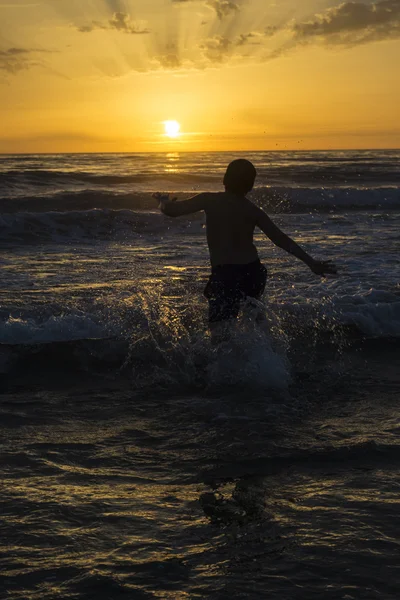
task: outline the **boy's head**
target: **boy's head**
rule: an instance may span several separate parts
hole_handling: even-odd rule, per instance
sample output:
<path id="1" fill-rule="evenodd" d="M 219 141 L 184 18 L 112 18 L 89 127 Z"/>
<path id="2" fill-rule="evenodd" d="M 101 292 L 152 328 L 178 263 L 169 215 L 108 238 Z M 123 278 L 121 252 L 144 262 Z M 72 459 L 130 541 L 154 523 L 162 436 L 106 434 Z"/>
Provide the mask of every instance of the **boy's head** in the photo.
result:
<path id="1" fill-rule="evenodd" d="M 229 192 L 241 195 L 245 195 L 252 190 L 255 180 L 257 174 L 254 165 L 249 161 L 245 159 L 237 159 L 230 163 L 227 168 L 223 181 L 226 191 Z"/>

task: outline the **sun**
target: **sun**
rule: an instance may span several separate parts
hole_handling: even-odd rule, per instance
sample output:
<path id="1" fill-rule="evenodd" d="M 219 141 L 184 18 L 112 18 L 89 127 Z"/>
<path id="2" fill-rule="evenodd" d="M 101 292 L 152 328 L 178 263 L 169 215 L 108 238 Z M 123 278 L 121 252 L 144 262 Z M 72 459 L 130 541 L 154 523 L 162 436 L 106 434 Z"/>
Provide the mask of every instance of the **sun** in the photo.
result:
<path id="1" fill-rule="evenodd" d="M 166 120 L 165 122 L 164 120 L 165 135 L 171 138 L 175 138 L 179 136 L 180 134 L 180 130 L 181 126 L 180 125 L 177 121 L 173 120 Z"/>

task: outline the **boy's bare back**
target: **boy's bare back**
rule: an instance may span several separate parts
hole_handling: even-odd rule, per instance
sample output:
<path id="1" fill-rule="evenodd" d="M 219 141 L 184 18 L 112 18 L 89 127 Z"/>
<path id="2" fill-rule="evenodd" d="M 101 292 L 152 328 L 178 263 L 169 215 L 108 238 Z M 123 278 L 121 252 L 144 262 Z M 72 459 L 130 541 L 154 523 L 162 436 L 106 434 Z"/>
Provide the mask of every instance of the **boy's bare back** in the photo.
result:
<path id="1" fill-rule="evenodd" d="M 225 192 L 213 193 L 205 192 L 183 201 L 178 202 L 167 195 L 155 194 L 156 198 L 160 201 L 160 208 L 167 216 L 176 217 L 202 211 L 206 212 L 207 236 L 212 268 L 225 265 L 248 265 L 259 260 L 257 251 L 253 241 L 254 231 L 257 226 L 273 243 L 304 262 L 315 274 L 324 276 L 329 273 L 336 273 L 336 267 L 329 261 L 319 261 L 314 259 L 289 237 L 277 227 L 265 212 L 247 199 L 246 195 L 253 188 L 256 172 L 254 166 L 248 161 L 244 159 L 238 159 L 229 164 L 224 179 Z"/>
<path id="2" fill-rule="evenodd" d="M 209 198 L 205 199 L 205 208 L 207 228 L 207 238 L 210 254 L 211 266 L 229 264 L 248 264 L 258 259 L 258 254 L 253 241 L 254 230 L 257 224 L 255 206 L 245 198 L 241 198 L 228 192 L 209 194 Z"/>
<path id="3" fill-rule="evenodd" d="M 228 192 L 219 193 L 203 193 L 187 201 L 171 203 L 166 206 L 164 212 L 170 216 L 177 216 L 205 210 L 206 218 L 207 238 L 211 264 L 213 266 L 228 264 L 248 264 L 258 259 L 258 254 L 253 242 L 254 231 L 257 224 L 257 208 L 247 199 Z"/>

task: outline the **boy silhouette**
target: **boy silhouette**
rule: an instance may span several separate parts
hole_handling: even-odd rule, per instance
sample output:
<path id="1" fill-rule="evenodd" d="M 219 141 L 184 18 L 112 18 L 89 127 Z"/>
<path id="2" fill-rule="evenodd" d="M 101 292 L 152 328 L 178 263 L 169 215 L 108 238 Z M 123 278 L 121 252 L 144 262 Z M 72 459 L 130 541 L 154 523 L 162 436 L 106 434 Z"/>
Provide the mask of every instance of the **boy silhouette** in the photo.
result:
<path id="1" fill-rule="evenodd" d="M 242 301 L 249 297 L 258 300 L 263 296 L 267 278 L 267 270 L 260 261 L 253 240 L 254 230 L 258 226 L 273 243 L 304 262 L 316 275 L 336 274 L 336 266 L 329 261 L 319 261 L 314 259 L 289 237 L 279 229 L 262 209 L 254 205 L 246 196 L 253 188 L 256 176 L 256 169 L 252 163 L 244 159 L 232 161 L 227 168 L 223 181 L 225 192 L 212 193 L 208 192 L 198 194 L 189 199 L 178 202 L 167 194 L 154 194 L 163 213 L 171 217 L 177 217 L 205 210 L 207 236 L 212 272 L 204 292 L 209 304 L 209 323 L 211 333 L 215 339 L 220 331 L 220 326 L 237 318 Z"/>

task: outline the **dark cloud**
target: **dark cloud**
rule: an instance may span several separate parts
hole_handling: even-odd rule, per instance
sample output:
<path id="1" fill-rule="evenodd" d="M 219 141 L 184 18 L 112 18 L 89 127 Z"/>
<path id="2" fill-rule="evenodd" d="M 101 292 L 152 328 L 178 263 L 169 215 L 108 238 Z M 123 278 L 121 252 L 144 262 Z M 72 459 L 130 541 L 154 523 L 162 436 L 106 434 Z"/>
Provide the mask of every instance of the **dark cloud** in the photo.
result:
<path id="1" fill-rule="evenodd" d="M 267 37 L 271 37 L 275 35 L 281 28 L 282 27 L 274 26 L 268 26 L 264 28 L 264 35 Z"/>
<path id="2" fill-rule="evenodd" d="M 109 22 L 110 28 L 127 33 L 134 34 L 141 34 L 150 33 L 150 30 L 131 21 L 131 19 L 128 14 L 119 12 L 115 12 L 112 18 Z"/>
<path id="3" fill-rule="evenodd" d="M 296 41 L 300 42 L 321 41 L 332 44 L 354 45 L 374 41 L 400 37 L 400 0 L 380 0 L 382 1 L 367 4 L 359 2 L 344 2 L 337 6 L 329 9 L 323 15 L 317 15 L 307 22 L 295 23 L 292 30 Z"/>
<path id="4" fill-rule="evenodd" d="M 226 37 L 222 36 L 216 36 L 209 39 L 199 47 L 204 51 L 204 55 L 211 63 L 219 63 L 223 61 L 228 54 L 229 56 L 231 49 L 232 45 L 232 41 Z"/>
<path id="5" fill-rule="evenodd" d="M 18 72 L 32 68 L 36 66 L 45 66 L 43 62 L 37 57 L 42 54 L 52 53 L 54 51 L 33 48 L 29 49 L 18 47 L 13 47 L 5 49 L 0 49 L 0 71 L 3 71 L 9 74 L 17 74 Z"/>
<path id="6" fill-rule="evenodd" d="M 160 67 L 169 70 L 202 70 L 228 62 L 232 60 L 236 61 L 248 57 L 248 45 L 259 45 L 262 35 L 256 32 L 250 32 L 236 36 L 216 35 L 205 40 L 196 47 L 197 51 L 195 54 L 182 52 L 175 42 L 171 42 L 162 47 L 158 48 L 156 54 L 152 57 L 150 69 L 153 68 L 159 69 Z"/>
<path id="7" fill-rule="evenodd" d="M 255 45 L 260 45 L 260 34 L 259 34 L 255 32 L 250 32 L 246 34 L 240 34 L 236 42 L 236 45 L 241 46 L 248 44 Z"/>
<path id="8" fill-rule="evenodd" d="M 240 34 L 239 36 L 230 38 L 226 36 L 215 36 L 206 40 L 200 47 L 203 52 L 203 56 L 206 60 L 206 63 L 202 66 L 209 66 L 210 63 L 215 64 L 221 63 L 231 59 L 235 60 L 243 58 L 248 58 L 248 46 L 253 45 L 260 46 L 261 34 L 254 32 L 250 32 L 245 34 Z"/>
<path id="9" fill-rule="evenodd" d="M 239 6 L 234 2 L 230 0 L 207 0 L 206 5 L 215 10 L 219 19 L 222 19 L 230 14 L 235 13 L 239 11 Z"/>
<path id="10" fill-rule="evenodd" d="M 12 47 L 14 48 L 9 48 L 8 50 L 1 52 L 0 53 L 0 54 L 5 55 L 11 56 L 15 56 L 27 54 L 31 51 L 22 48 Z"/>
<path id="11" fill-rule="evenodd" d="M 108 6 L 109 10 L 112 14 L 120 12 L 126 12 L 126 6 L 124 0 L 105 0 L 106 5 Z"/>
<path id="12" fill-rule="evenodd" d="M 240 10 L 238 4 L 230 0 L 204 0 L 204 3 L 215 11 L 219 19 L 221 20 L 225 17 L 231 14 L 236 13 Z M 175 4 L 181 4 L 190 3 L 199 0 L 170 0 Z"/>
<path id="13" fill-rule="evenodd" d="M 179 53 L 178 49 L 174 43 L 169 43 L 165 48 L 156 58 L 157 65 L 169 70 L 179 69 L 183 67 L 184 65 Z"/>
<path id="14" fill-rule="evenodd" d="M 343 2 L 334 7 L 327 9 L 324 13 L 315 15 L 306 21 L 300 22 L 293 21 L 274 27 L 269 27 L 265 32 L 268 38 L 279 32 L 288 34 L 287 40 L 280 46 L 269 52 L 263 59 L 270 60 L 276 59 L 294 52 L 298 48 L 306 45 L 317 44 L 347 48 L 376 41 L 391 40 L 400 38 L 400 0 L 383 0 L 376 2 Z"/>
<path id="15" fill-rule="evenodd" d="M 115 12 L 110 20 L 106 22 L 93 21 L 89 24 L 81 26 L 77 29 L 82 33 L 89 33 L 99 29 L 106 30 L 116 30 L 124 33 L 136 35 L 152 33 L 149 29 L 143 25 L 132 20 L 130 16 L 126 13 L 120 12 Z"/>
<path id="16" fill-rule="evenodd" d="M 89 33 L 97 29 L 102 28 L 103 30 L 104 26 L 103 28 L 100 22 L 94 21 L 93 20 L 91 25 L 86 25 L 78 27 L 78 31 L 82 33 Z"/>

